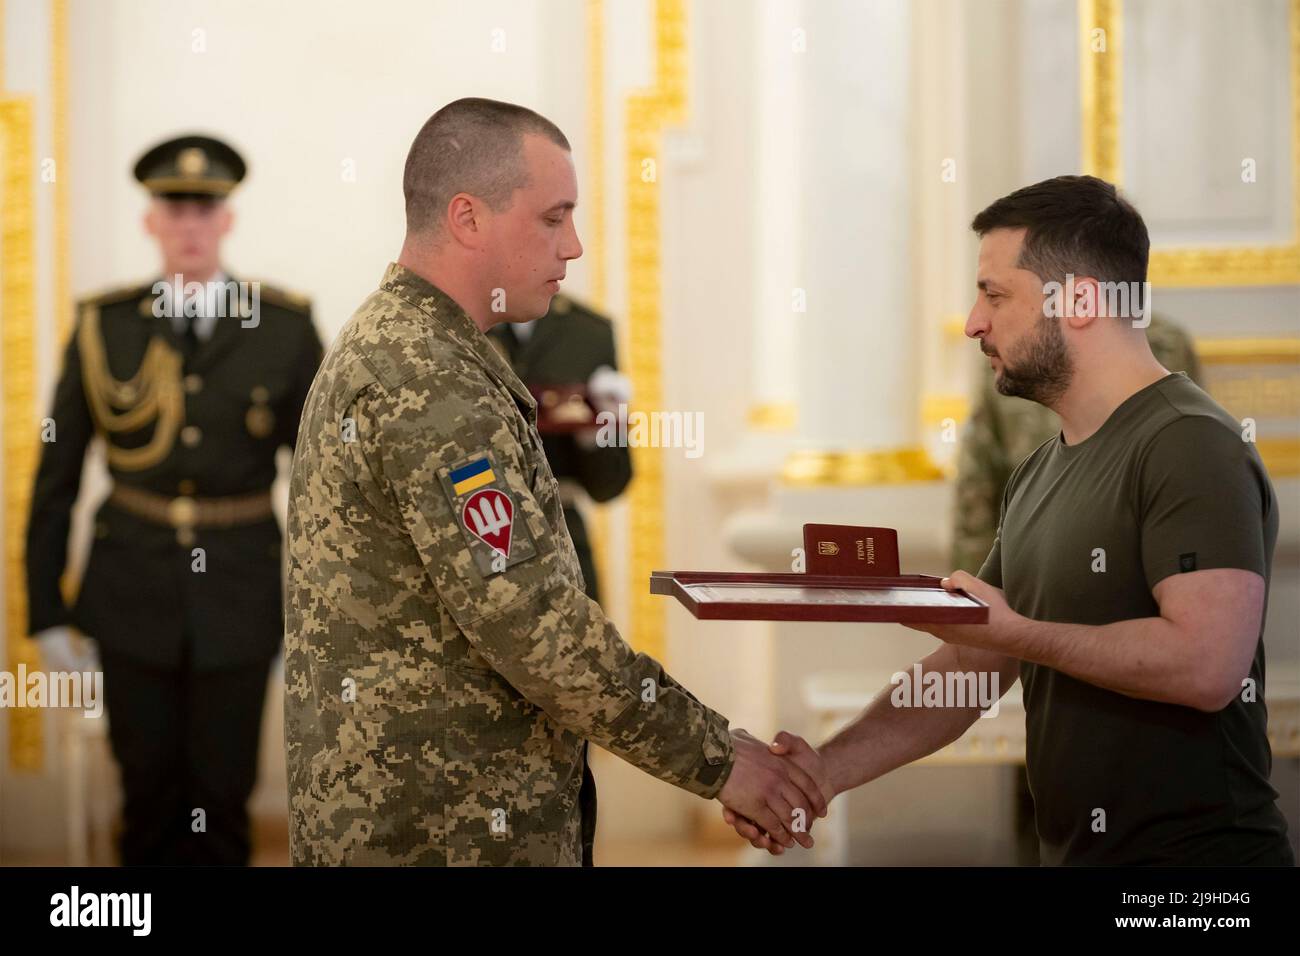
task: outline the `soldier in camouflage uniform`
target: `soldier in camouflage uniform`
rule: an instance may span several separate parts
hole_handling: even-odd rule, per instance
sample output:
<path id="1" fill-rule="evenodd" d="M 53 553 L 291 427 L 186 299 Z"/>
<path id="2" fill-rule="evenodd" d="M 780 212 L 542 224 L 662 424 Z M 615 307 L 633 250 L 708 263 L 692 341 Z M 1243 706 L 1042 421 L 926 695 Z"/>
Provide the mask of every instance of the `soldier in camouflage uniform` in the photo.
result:
<path id="1" fill-rule="evenodd" d="M 957 468 L 952 567 L 976 574 L 987 556 L 996 536 L 1004 487 L 1016 465 L 1059 430 L 1059 420 L 1053 411 L 1035 402 L 998 394 L 992 369 L 984 362 L 977 396 L 960 445 Z M 1201 369 L 1190 335 L 1170 319 L 1154 314 L 1146 331 L 1151 350 L 1157 361 L 1171 371 L 1183 371 L 1199 385 L 1203 385 Z"/>
<path id="2" fill-rule="evenodd" d="M 531 110 L 485 100 L 461 100 L 436 113 L 417 136 L 406 165 L 407 235 L 401 257 L 341 331 L 322 364 L 304 410 L 291 480 L 288 556 L 285 725 L 294 864 L 590 864 L 595 821 L 595 792 L 586 754 L 589 739 L 672 785 L 764 815 L 785 845 L 812 842 L 782 825 L 797 813 L 824 813 L 824 783 L 741 732 L 669 676 L 655 660 L 631 650 L 583 589 L 583 580 L 536 424 L 536 402 L 483 332 L 499 320 L 526 321 L 545 314 L 567 261 L 582 253 L 571 220 L 577 185 L 563 133 Z"/>

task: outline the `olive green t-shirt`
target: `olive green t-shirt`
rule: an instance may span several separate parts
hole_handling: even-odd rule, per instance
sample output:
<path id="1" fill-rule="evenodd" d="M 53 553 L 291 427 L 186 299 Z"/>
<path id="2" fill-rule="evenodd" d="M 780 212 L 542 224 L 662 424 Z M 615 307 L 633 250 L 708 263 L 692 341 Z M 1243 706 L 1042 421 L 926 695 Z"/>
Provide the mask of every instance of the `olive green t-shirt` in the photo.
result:
<path id="1" fill-rule="evenodd" d="M 1059 432 L 1024 460 L 1006 484 L 999 535 L 978 577 L 1003 589 L 1010 608 L 1033 620 L 1091 625 L 1160 616 L 1153 588 L 1168 575 L 1218 568 L 1246 569 L 1268 578 L 1279 523 L 1273 489 L 1253 443 L 1243 440 L 1242 426 L 1182 373 L 1173 373 L 1128 397 L 1092 436 L 1068 446 Z M 1027 768 L 1043 864 L 1294 864 L 1283 818 L 1275 803 L 1264 697 L 1265 662 L 1262 629 L 1249 674 L 1258 692 L 1250 703 L 1238 696 L 1218 713 L 1126 696 L 1034 663 L 1021 662 L 1027 729 Z"/>

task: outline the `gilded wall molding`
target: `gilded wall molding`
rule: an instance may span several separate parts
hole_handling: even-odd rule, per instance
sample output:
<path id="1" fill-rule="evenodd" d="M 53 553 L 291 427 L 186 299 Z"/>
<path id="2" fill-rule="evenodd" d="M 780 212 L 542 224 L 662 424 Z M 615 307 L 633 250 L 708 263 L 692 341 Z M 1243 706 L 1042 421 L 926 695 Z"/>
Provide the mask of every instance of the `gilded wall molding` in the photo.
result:
<path id="1" fill-rule="evenodd" d="M 747 422 L 750 428 L 757 431 L 774 432 L 788 432 L 793 430 L 797 423 L 797 404 L 791 401 L 761 403 L 751 406 L 747 414 Z"/>
<path id="2" fill-rule="evenodd" d="M 3 363 L 3 405 L 5 633 L 6 669 L 16 674 L 20 664 L 33 671 L 41 666 L 35 643 L 25 639 L 28 611 L 25 580 L 25 534 L 38 453 L 36 405 L 36 339 L 37 319 L 35 250 L 34 105 L 31 97 L 0 98 L 0 317 L 0 359 Z M 15 708 L 8 711 L 9 766 L 14 770 L 37 771 L 43 766 L 42 709 Z"/>
<path id="3" fill-rule="evenodd" d="M 921 446 L 881 450 L 846 450 L 842 451 L 800 450 L 791 454 L 782 469 L 781 478 L 786 485 L 806 487 L 839 487 L 900 484 L 944 480 L 945 474 Z"/>
<path id="4" fill-rule="evenodd" d="M 1195 351 L 1203 364 L 1289 364 L 1300 365 L 1300 337 L 1288 337 L 1262 338 L 1196 338 Z"/>
<path id="5" fill-rule="evenodd" d="M 53 201 L 53 291 L 54 327 L 57 337 L 56 356 L 60 356 L 71 330 L 73 306 L 71 295 L 69 239 L 69 166 L 67 38 L 67 0 L 50 0 L 50 38 L 52 147 L 56 173 Z"/>
<path id="6" fill-rule="evenodd" d="M 1300 438 L 1293 433 L 1300 418 L 1300 337 L 1217 338 L 1196 339 L 1196 351 L 1208 375 L 1208 390 L 1232 415 L 1265 420 L 1268 431 L 1276 430 L 1277 422 L 1290 421 L 1292 434 L 1263 434 L 1256 439 L 1257 449 L 1273 479 L 1300 476 Z"/>
<path id="7" fill-rule="evenodd" d="M 1290 0 L 1288 7 L 1289 67 L 1291 98 L 1291 155 L 1293 187 L 1292 239 L 1285 244 L 1152 248 L 1148 276 L 1153 285 L 1168 287 L 1207 287 L 1300 284 L 1300 0 Z M 1082 125 L 1082 171 L 1122 185 L 1122 145 L 1120 136 L 1122 107 L 1123 0 L 1081 0 L 1078 5 Z M 1105 52 L 1096 50 L 1099 37 L 1105 37 Z"/>
<path id="8" fill-rule="evenodd" d="M 607 312 L 607 238 L 605 180 L 605 64 L 604 57 L 605 31 L 604 26 L 605 0 L 587 0 L 585 9 L 586 43 L 586 116 L 588 143 L 586 202 L 589 241 L 585 244 L 590 262 L 590 301 L 598 311 Z M 605 582 L 606 592 L 602 596 L 604 603 L 609 604 L 608 583 L 611 579 L 609 557 L 611 518 L 609 505 L 592 502 L 590 506 L 592 559 L 599 580 Z"/>
<path id="9" fill-rule="evenodd" d="M 1119 185 L 1122 175 L 1122 154 L 1120 148 L 1120 115 L 1122 107 L 1122 0 L 1080 0 L 1078 5 L 1079 19 L 1081 87 L 1083 168 L 1085 172 Z"/>
<path id="10" fill-rule="evenodd" d="M 650 89 L 627 96 L 625 142 L 629 370 L 636 407 L 662 410 L 662 284 L 660 192 L 658 179 L 662 162 L 662 132 L 667 126 L 683 124 L 687 115 L 688 24 L 685 0 L 654 0 L 653 19 L 655 50 L 654 84 Z M 631 448 L 634 474 L 629 490 L 630 574 L 629 600 L 631 644 L 638 650 L 663 660 L 665 649 L 665 602 L 650 594 L 648 584 L 651 572 L 664 566 L 664 456 L 658 448 Z"/>

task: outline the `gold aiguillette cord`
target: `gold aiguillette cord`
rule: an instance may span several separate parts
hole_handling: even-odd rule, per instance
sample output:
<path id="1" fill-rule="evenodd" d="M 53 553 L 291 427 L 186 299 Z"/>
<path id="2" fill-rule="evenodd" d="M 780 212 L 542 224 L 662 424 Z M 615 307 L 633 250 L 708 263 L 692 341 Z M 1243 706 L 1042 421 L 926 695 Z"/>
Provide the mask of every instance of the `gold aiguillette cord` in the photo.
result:
<path id="1" fill-rule="evenodd" d="M 135 376 L 125 381 L 113 379 L 101 337 L 99 310 L 95 305 L 84 306 L 78 334 L 84 390 L 92 413 L 99 427 L 107 435 L 140 429 L 157 419 L 153 435 L 147 444 L 138 448 L 123 449 L 106 439 L 108 463 L 113 467 L 126 471 L 144 470 L 160 462 L 172 449 L 184 415 L 181 379 L 182 357 L 159 337 L 152 338 Z"/>

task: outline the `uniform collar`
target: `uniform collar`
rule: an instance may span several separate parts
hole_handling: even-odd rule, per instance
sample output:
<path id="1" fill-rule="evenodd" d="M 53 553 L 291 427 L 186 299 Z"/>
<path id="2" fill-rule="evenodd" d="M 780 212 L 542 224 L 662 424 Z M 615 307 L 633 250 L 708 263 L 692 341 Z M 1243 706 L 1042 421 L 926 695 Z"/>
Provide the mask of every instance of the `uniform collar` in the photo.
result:
<path id="1" fill-rule="evenodd" d="M 531 323 L 531 334 L 526 337 L 519 334 L 519 323 L 502 323 L 491 330 L 488 336 L 500 342 L 511 365 L 523 380 L 532 381 L 536 373 L 534 367 L 539 361 L 556 343 L 563 319 L 550 312 Z"/>
<path id="2" fill-rule="evenodd" d="M 223 269 L 219 269 L 212 277 L 203 284 L 203 290 L 195 298 L 195 333 L 200 342 L 205 342 L 210 338 L 217 323 L 218 313 L 217 299 L 225 294 L 224 287 L 227 282 L 232 281 Z M 171 318 L 173 327 L 179 337 L 189 322 L 185 310 L 188 304 L 182 294 L 180 308 L 174 308 Z"/>
<path id="3" fill-rule="evenodd" d="M 176 350 L 181 350 L 180 340 L 188 321 L 184 311 L 187 303 L 183 294 L 178 298 L 174 296 L 175 275 L 159 277 L 145 286 L 137 306 L 140 316 L 147 320 L 150 333 L 164 336 Z M 233 330 L 243 319 L 238 315 L 217 316 L 217 297 L 224 294 L 224 284 L 239 282 L 223 269 L 219 269 L 204 285 L 204 290 L 196 299 L 195 331 L 200 343 L 200 349 L 193 360 L 201 356 L 206 364 L 208 358 L 206 351 L 220 342 L 218 353 L 231 343 Z M 163 301 L 171 306 L 172 314 L 154 317 L 155 302 L 161 294 L 166 296 Z M 161 283 L 167 287 L 162 293 L 155 292 Z"/>
<path id="4" fill-rule="evenodd" d="M 419 309 L 471 351 L 488 372 L 511 392 L 529 420 L 535 422 L 535 400 L 506 360 L 460 306 L 446 293 L 411 270 L 393 261 L 386 269 L 380 289 L 395 295 Z"/>

